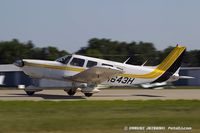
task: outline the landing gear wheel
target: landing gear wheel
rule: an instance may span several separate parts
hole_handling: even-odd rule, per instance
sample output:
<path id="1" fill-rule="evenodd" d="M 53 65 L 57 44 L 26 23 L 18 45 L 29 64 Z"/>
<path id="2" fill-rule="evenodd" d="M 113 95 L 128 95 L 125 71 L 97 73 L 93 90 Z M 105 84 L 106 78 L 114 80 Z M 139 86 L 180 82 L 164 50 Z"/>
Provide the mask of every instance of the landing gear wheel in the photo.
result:
<path id="1" fill-rule="evenodd" d="M 26 91 L 26 94 L 30 96 L 34 95 L 35 91 Z"/>
<path id="2" fill-rule="evenodd" d="M 94 94 L 92 93 L 85 93 L 83 94 L 87 97 L 90 97 Z"/>
<path id="3" fill-rule="evenodd" d="M 77 91 L 74 91 L 71 89 L 68 91 L 67 92 L 69 96 L 73 96 L 76 92 Z"/>

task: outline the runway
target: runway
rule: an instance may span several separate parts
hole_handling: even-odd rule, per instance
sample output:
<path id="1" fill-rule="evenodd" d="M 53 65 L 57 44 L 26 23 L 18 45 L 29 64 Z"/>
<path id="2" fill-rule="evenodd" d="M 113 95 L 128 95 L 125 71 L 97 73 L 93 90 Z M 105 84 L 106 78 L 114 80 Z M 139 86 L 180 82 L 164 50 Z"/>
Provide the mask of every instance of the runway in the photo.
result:
<path id="1" fill-rule="evenodd" d="M 100 91 L 100 92 L 95 94 L 91 97 L 85 97 L 83 93 L 79 92 L 78 92 L 73 96 L 68 96 L 66 92 L 62 90 L 44 90 L 40 92 L 36 92 L 33 96 L 29 96 L 22 90 L 0 90 L 0 100 L 6 101 L 15 100 L 25 100 L 41 101 L 45 100 L 56 101 L 60 101 L 65 100 L 63 101 L 78 100 L 175 100 L 179 99 L 192 100 L 200 100 L 200 89 L 167 89 L 157 90 L 137 89 L 105 89 Z"/>

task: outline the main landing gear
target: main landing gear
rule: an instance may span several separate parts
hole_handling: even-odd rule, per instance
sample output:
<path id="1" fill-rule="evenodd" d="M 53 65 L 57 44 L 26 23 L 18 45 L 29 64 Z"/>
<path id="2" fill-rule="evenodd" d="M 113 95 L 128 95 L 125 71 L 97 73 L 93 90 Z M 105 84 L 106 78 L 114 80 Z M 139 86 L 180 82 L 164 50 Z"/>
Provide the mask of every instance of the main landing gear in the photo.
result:
<path id="1" fill-rule="evenodd" d="M 76 91 L 77 90 L 70 89 L 69 90 L 65 90 L 69 96 L 71 96 L 75 95 Z M 88 93 L 88 92 L 83 94 L 87 97 L 90 97 L 94 94 L 92 93 Z"/>
<path id="2" fill-rule="evenodd" d="M 34 95 L 35 91 L 25 91 L 28 96 L 30 96 Z"/>
<path id="3" fill-rule="evenodd" d="M 92 93 L 85 93 L 83 94 L 87 97 L 90 97 L 94 94 Z"/>

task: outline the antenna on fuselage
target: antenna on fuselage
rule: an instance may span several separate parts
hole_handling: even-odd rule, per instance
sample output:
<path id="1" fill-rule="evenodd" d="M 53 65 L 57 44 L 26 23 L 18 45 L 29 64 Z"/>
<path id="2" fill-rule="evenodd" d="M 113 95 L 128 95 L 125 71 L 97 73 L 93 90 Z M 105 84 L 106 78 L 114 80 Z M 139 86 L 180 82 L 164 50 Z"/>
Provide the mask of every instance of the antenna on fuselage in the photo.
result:
<path id="1" fill-rule="evenodd" d="M 141 66 L 144 66 L 148 61 L 147 59 Z"/>
<path id="2" fill-rule="evenodd" d="M 125 64 L 129 61 L 129 60 L 131 57 L 127 58 L 129 59 L 125 59 L 127 60 L 122 63 Z"/>

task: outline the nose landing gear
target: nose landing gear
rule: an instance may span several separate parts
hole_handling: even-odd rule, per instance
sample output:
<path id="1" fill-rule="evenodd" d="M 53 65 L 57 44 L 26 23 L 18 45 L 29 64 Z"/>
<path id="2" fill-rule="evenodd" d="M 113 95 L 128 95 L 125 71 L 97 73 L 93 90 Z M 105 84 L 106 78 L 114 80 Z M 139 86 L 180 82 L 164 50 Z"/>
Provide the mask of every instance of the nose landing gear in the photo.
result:
<path id="1" fill-rule="evenodd" d="M 83 94 L 87 97 L 90 97 L 94 94 L 92 93 L 85 93 Z"/>

